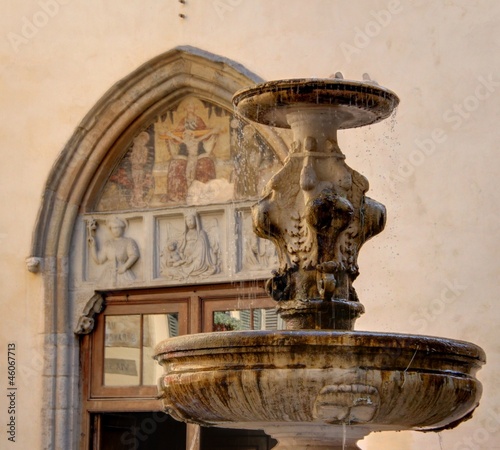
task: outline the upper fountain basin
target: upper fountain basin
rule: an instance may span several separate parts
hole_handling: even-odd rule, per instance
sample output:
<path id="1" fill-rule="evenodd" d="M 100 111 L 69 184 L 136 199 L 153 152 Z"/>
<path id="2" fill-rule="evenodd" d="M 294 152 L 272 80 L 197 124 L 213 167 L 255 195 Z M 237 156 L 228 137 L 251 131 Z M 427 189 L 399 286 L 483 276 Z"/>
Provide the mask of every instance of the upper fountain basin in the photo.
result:
<path id="1" fill-rule="evenodd" d="M 364 82 L 330 78 L 328 79 L 292 79 L 266 82 L 237 92 L 233 97 L 233 103 L 241 115 L 255 122 L 276 127 L 291 128 L 287 117 L 289 113 L 306 109 L 327 107 L 338 129 L 354 128 L 375 123 L 388 117 L 399 103 L 399 99 L 395 93 L 372 82 Z"/>

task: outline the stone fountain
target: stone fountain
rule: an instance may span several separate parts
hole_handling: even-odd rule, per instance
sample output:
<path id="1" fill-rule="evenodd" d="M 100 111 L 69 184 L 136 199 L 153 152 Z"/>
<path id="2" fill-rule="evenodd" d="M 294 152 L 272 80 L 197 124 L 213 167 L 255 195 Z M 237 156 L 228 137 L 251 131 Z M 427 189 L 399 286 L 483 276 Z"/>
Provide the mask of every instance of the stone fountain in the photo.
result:
<path id="1" fill-rule="evenodd" d="M 358 274 L 357 256 L 363 243 L 383 230 L 386 217 L 385 206 L 365 196 L 369 186 L 366 178 L 348 166 L 337 142 L 337 130 L 372 124 L 388 117 L 399 103 L 397 95 L 367 79 L 362 82 L 346 81 L 337 73 L 334 79 L 286 80 L 266 83 L 238 92 L 232 100 L 243 117 L 262 124 L 293 129 L 293 143 L 284 166 L 269 182 L 260 201 L 253 207 L 253 226 L 258 236 L 273 240 L 279 253 L 280 267 L 267 284 L 268 293 L 277 301 L 277 309 L 288 329 L 280 331 L 233 331 L 183 336 L 169 339 L 159 344 L 156 350 L 156 359 L 165 368 L 159 386 L 166 411 L 179 420 L 210 426 L 264 430 L 278 440 L 278 449 L 359 449 L 356 443 L 370 432 L 394 430 L 438 431 L 454 427 L 471 416 L 480 399 L 482 388 L 475 375 L 485 361 L 484 351 L 474 344 L 442 338 L 415 335 L 354 331 L 355 320 L 365 311 L 352 285 Z"/>

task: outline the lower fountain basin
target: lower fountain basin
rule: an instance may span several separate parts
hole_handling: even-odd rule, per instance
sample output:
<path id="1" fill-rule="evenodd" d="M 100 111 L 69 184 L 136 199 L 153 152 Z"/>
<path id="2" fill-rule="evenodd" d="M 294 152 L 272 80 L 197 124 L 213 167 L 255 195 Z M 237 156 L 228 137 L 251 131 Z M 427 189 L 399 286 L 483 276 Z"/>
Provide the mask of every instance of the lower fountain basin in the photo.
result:
<path id="1" fill-rule="evenodd" d="M 165 408 L 174 418 L 207 426 L 265 429 L 280 441 L 278 448 L 307 448 L 341 448 L 339 439 L 343 439 L 344 448 L 356 448 L 355 441 L 372 431 L 393 430 L 437 431 L 455 426 L 469 417 L 478 404 L 483 388 L 474 375 L 486 360 L 482 348 L 470 343 L 442 338 L 401 334 L 349 331 L 302 331 L 234 331 L 183 336 L 169 339 L 157 345 L 155 358 L 164 368 L 165 373 L 158 382 Z M 284 444 L 288 432 L 298 444 Z M 297 430 L 303 430 L 303 440 L 297 441 Z"/>

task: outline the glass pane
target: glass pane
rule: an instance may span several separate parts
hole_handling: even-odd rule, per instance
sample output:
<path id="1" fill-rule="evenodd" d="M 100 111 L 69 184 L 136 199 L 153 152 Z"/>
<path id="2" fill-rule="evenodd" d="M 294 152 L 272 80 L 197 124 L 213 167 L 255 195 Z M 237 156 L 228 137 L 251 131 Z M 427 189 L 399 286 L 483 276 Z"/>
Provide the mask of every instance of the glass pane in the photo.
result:
<path id="1" fill-rule="evenodd" d="M 109 386 L 135 386 L 139 385 L 140 355 L 140 315 L 117 315 L 117 316 L 105 316 L 105 338 L 104 361 L 104 385 Z"/>
<path id="2" fill-rule="evenodd" d="M 212 331 L 256 330 L 272 330 L 281 329 L 281 321 L 277 315 L 274 308 L 267 308 L 265 309 L 255 309 L 224 311 L 215 311 L 213 314 L 213 326 Z"/>
<path id="3" fill-rule="evenodd" d="M 275 308 L 268 308 L 264 309 L 253 309 L 253 325 L 255 330 L 273 330 L 282 329 L 281 322 L 276 312 Z"/>
<path id="4" fill-rule="evenodd" d="M 158 378 L 162 375 L 163 371 L 162 367 L 153 359 L 155 346 L 160 342 L 165 339 L 179 335 L 178 329 L 179 313 L 171 313 L 167 314 L 159 314 L 143 315 L 143 385 L 156 385 Z"/>
<path id="5" fill-rule="evenodd" d="M 262 309 L 254 309 L 253 312 L 253 327 L 252 329 L 257 330 L 266 329 L 264 328 L 263 327 L 263 319 L 265 318 L 265 314 Z"/>
<path id="6" fill-rule="evenodd" d="M 212 331 L 223 331 L 246 330 L 250 330 L 250 310 L 234 310 L 232 311 L 214 311 L 213 316 L 213 324 Z"/>
<path id="7" fill-rule="evenodd" d="M 280 330 L 284 328 L 282 319 L 278 315 L 275 308 L 267 308 L 265 309 L 261 309 L 260 311 L 262 315 L 261 322 L 261 328 L 259 329 L 266 330 Z"/>

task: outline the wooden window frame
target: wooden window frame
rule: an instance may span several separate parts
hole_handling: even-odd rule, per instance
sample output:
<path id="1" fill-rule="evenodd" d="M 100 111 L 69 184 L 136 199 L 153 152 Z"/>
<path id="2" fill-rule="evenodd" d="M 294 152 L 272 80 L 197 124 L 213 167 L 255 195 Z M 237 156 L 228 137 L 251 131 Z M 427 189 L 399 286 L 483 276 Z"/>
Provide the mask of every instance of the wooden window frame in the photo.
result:
<path id="1" fill-rule="evenodd" d="M 91 398 L 150 398 L 157 396 L 157 385 L 142 385 L 142 384 L 131 386 L 107 386 L 104 384 L 105 330 L 105 321 L 106 317 L 113 316 L 146 315 L 179 313 L 179 335 L 188 334 L 188 311 L 189 301 L 185 299 L 183 300 L 160 303 L 140 304 L 112 304 L 107 306 L 105 311 L 99 317 L 97 321 L 94 337 L 96 343 L 98 342 L 103 345 L 96 345 L 91 357 L 92 371 L 93 375 L 91 381 Z M 141 357 L 139 367 L 140 372 L 142 373 L 142 348 L 140 348 Z M 138 379 L 142 380 L 142 375 L 140 374 Z M 142 326 L 140 335 L 142 335 Z"/>
<path id="2" fill-rule="evenodd" d="M 134 289 L 101 293 L 105 300 L 105 308 L 95 319 L 95 325 L 92 333 L 82 336 L 80 346 L 80 357 L 82 389 L 82 407 L 84 412 L 82 416 L 80 450 L 87 450 L 91 448 L 92 431 L 98 432 L 99 422 L 98 414 L 109 412 L 149 412 L 162 411 L 163 407 L 162 403 L 158 398 L 157 386 L 104 386 L 104 325 L 106 316 L 140 314 L 166 314 L 178 311 L 180 319 L 183 315 L 186 320 L 179 320 L 179 335 L 205 332 L 212 332 L 213 311 L 218 310 L 253 309 L 274 307 L 276 303 L 265 292 L 263 279 L 249 282 L 202 285 L 193 285 L 178 287 L 162 287 L 147 289 Z M 194 442 L 195 436 L 199 436 L 196 425 L 187 425 L 187 442 Z"/>

